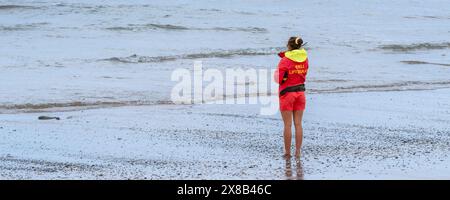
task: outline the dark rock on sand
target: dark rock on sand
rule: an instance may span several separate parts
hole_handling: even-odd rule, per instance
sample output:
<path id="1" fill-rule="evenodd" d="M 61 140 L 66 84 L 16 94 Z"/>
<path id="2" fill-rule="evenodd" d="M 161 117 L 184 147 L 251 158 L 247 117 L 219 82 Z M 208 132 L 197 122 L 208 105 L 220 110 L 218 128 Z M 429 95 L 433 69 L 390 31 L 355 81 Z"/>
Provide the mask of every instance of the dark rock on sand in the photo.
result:
<path id="1" fill-rule="evenodd" d="M 39 116 L 38 119 L 41 120 L 50 120 L 55 119 L 56 120 L 60 120 L 60 118 L 59 117 L 55 117 L 43 116 Z"/>

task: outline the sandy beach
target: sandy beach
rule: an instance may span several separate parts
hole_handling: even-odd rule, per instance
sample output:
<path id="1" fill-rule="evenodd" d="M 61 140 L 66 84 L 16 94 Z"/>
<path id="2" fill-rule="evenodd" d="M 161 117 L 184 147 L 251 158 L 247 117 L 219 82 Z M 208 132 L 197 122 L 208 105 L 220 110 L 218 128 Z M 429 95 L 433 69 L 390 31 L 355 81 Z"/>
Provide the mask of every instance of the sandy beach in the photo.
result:
<path id="1" fill-rule="evenodd" d="M 294 159 L 287 161 L 282 158 L 281 116 L 259 116 L 259 105 L 179 105 L 133 106 L 62 112 L 8 114 L 0 116 L 1 122 L 0 146 L 2 154 L 0 165 L 2 179 L 306 179 L 448 179 L 450 172 L 449 164 L 450 140 L 450 102 L 446 101 L 450 89 L 420 91 L 314 94 L 308 95 L 309 106 L 305 114 L 305 136 L 303 154 L 300 163 Z M 39 115 L 58 116 L 61 120 L 38 121 Z"/>

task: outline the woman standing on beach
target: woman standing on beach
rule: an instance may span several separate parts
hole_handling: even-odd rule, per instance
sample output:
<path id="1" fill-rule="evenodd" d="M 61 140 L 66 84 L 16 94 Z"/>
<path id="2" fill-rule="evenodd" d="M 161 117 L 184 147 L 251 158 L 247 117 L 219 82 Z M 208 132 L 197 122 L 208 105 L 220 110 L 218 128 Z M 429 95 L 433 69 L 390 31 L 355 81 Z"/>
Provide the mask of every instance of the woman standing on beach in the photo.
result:
<path id="1" fill-rule="evenodd" d="M 302 123 L 303 112 L 305 108 L 306 100 L 304 92 L 306 87 L 304 85 L 308 69 L 308 62 L 307 53 L 303 46 L 304 46 L 303 41 L 300 37 L 292 37 L 288 40 L 287 47 L 287 51 L 278 54 L 281 58 L 276 71 L 275 72 L 275 79 L 279 84 L 279 95 L 280 109 L 284 124 L 284 140 L 285 152 L 284 156 L 288 158 L 291 154 L 290 153 L 292 138 L 292 133 L 291 129 L 293 121 L 295 128 L 295 156 L 299 159 L 302 143 L 303 132 Z"/>

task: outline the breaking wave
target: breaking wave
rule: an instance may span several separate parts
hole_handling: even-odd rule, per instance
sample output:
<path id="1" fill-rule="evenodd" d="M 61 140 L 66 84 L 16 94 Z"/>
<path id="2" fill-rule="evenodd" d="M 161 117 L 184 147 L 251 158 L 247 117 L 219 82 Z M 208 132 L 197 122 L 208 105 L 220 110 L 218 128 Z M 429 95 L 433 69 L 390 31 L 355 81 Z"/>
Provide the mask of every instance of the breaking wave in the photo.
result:
<path id="1" fill-rule="evenodd" d="M 426 16 L 406 16 L 403 18 L 410 19 L 421 19 L 419 18 L 426 19 L 450 19 L 450 17 L 448 16 L 434 16 L 428 15 Z"/>
<path id="2" fill-rule="evenodd" d="M 118 31 L 132 31 L 151 30 L 155 30 L 159 29 L 166 30 L 189 30 L 189 28 L 187 27 L 175 25 L 167 24 L 128 24 L 127 26 L 123 26 L 111 27 L 106 28 L 107 30 Z"/>
<path id="3" fill-rule="evenodd" d="M 256 27 L 244 27 L 246 28 L 240 27 L 227 27 L 229 28 L 221 27 L 217 27 L 209 29 L 204 29 L 202 30 L 207 30 L 224 31 L 239 31 L 243 32 L 260 33 L 264 33 L 268 32 L 268 30 L 264 28 Z"/>
<path id="4" fill-rule="evenodd" d="M 83 102 L 79 101 L 54 103 L 42 103 L 34 104 L 30 103 L 22 104 L 0 105 L 0 114 L 13 113 L 31 113 L 44 112 L 67 111 L 74 111 L 92 109 L 107 108 L 129 106 L 140 106 L 163 105 L 174 105 L 179 104 L 190 105 L 197 104 L 192 101 L 187 103 L 175 102 L 168 100 L 142 101 L 130 100 L 130 101 L 125 100 L 121 101 L 99 101 Z M 327 89 L 307 89 L 307 93 L 314 94 L 341 93 L 381 92 L 400 91 L 409 91 L 432 90 L 450 88 L 450 81 L 425 82 L 423 81 L 408 81 L 404 82 L 376 85 L 356 85 L 343 87 L 339 87 Z M 276 93 L 272 93 L 269 91 L 259 93 L 242 93 L 231 95 L 225 95 L 210 99 L 203 99 L 201 103 L 213 102 L 219 100 L 244 98 L 253 97 L 260 97 L 277 95 Z"/>
<path id="5" fill-rule="evenodd" d="M 445 49 L 450 48 L 450 42 L 445 42 L 443 43 L 425 43 L 405 44 L 397 44 L 383 45 L 379 47 L 380 49 L 385 50 L 397 52 L 408 52 L 422 50 L 432 50 Z"/>
<path id="6" fill-rule="evenodd" d="M 108 107 L 130 106 L 151 105 L 170 105 L 175 103 L 169 101 L 159 100 L 157 101 L 106 101 L 84 102 L 78 101 L 72 102 L 50 103 L 33 104 L 29 103 L 25 104 L 0 105 L 0 113 L 6 113 L 14 111 L 27 112 L 38 112 L 53 111 L 57 110 L 61 111 L 81 110 Z"/>
<path id="7" fill-rule="evenodd" d="M 419 65 L 426 64 L 433 65 L 446 66 L 450 66 L 450 64 L 440 63 L 427 62 L 423 61 L 400 61 L 403 63 L 413 65 Z"/>
<path id="8" fill-rule="evenodd" d="M 312 93 L 345 93 L 366 92 L 374 92 L 378 91 L 382 92 L 389 91 L 402 91 L 425 90 L 430 90 L 446 88 L 450 88 L 450 81 L 425 82 L 421 81 L 407 81 L 405 82 L 393 83 L 389 84 L 373 85 L 359 85 L 343 87 L 338 87 L 331 89 L 310 89 L 309 91 Z"/>
<path id="9" fill-rule="evenodd" d="M 32 23 L 30 24 L 18 24 L 10 26 L 4 26 L 0 25 L 0 31 L 21 31 L 28 30 L 40 27 L 49 24 L 47 23 Z"/>
<path id="10" fill-rule="evenodd" d="M 5 10 L 10 10 L 25 9 L 34 9 L 38 8 L 33 6 L 17 5 L 0 5 L 0 11 Z"/>
<path id="11" fill-rule="evenodd" d="M 125 26 L 117 26 L 104 28 L 107 30 L 116 31 L 135 31 L 156 30 L 177 30 L 181 31 L 186 30 L 190 30 L 211 31 L 238 31 L 243 32 L 260 33 L 264 33 L 268 32 L 267 29 L 258 27 L 224 27 L 204 28 L 188 27 L 184 26 L 168 24 L 155 24 L 152 23 L 148 24 L 129 24 Z"/>
<path id="12" fill-rule="evenodd" d="M 313 80 L 308 80 L 309 82 L 322 83 L 337 83 L 348 82 L 351 80 L 339 79 L 311 79 Z"/>
<path id="13" fill-rule="evenodd" d="M 157 56 L 153 57 L 147 56 L 140 56 L 135 54 L 127 57 L 114 57 L 101 60 L 103 61 L 107 61 L 125 63 L 148 63 L 172 61 L 180 59 L 184 59 L 219 58 L 228 58 L 236 56 L 252 56 L 271 55 L 275 54 L 285 49 L 281 47 L 271 47 L 273 48 L 249 49 L 227 50 L 210 52 L 206 53 L 198 53 L 178 55 L 168 56 Z"/>

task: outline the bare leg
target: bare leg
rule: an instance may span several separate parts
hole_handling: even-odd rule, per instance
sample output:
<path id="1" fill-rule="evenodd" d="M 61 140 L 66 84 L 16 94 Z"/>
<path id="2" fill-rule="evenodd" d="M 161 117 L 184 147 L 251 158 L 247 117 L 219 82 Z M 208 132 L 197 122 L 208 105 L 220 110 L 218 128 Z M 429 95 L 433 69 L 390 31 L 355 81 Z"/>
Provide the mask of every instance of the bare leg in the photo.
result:
<path id="1" fill-rule="evenodd" d="M 293 111 L 293 115 L 295 130 L 295 134 L 296 148 L 295 155 L 298 159 L 300 157 L 300 153 L 302 144 L 303 132 L 302 124 L 303 110 L 295 110 L 297 111 Z"/>
<path id="2" fill-rule="evenodd" d="M 292 133 L 291 129 L 292 123 L 292 116 L 293 112 L 291 111 L 281 111 L 281 113 L 284 123 L 284 138 L 285 152 L 284 156 L 287 157 L 291 156 L 290 155 L 290 152 L 292 140 Z"/>

